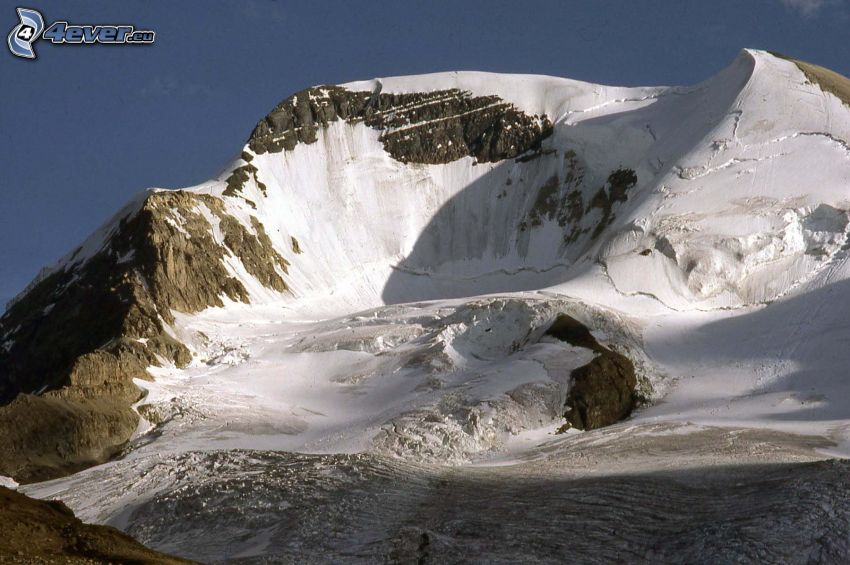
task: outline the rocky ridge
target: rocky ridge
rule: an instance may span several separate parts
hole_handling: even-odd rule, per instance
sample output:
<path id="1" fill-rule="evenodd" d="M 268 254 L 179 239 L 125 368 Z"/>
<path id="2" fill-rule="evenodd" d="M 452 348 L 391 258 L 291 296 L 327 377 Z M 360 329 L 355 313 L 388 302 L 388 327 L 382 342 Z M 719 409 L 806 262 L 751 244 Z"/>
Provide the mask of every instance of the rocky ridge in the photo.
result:
<path id="1" fill-rule="evenodd" d="M 193 312 L 224 304 L 223 298 L 248 303 L 248 290 L 225 268 L 225 259 L 232 256 L 263 286 L 284 293 L 287 261 L 275 250 L 261 224 L 253 217 L 247 226 L 226 212 L 221 198 L 184 191 L 158 191 L 148 194 L 138 209 L 120 219 L 103 247 L 90 257 L 68 263 L 33 286 L 28 292 L 13 303 L 0 320 L 0 402 L 0 446 L 7 455 L 0 464 L 0 472 L 24 481 L 49 478 L 107 459 L 132 435 L 139 418 L 130 407 L 142 394 L 131 379 L 150 379 L 146 367 L 165 363 L 183 366 L 191 360 L 190 350 L 167 330 L 174 319 L 172 311 Z"/>

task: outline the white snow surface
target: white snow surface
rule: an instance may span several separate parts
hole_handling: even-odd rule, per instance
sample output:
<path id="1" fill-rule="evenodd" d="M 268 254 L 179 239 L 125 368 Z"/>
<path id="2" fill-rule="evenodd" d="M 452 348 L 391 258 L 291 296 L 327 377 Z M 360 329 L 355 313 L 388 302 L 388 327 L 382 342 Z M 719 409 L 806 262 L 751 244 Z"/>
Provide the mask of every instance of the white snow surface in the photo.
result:
<path id="1" fill-rule="evenodd" d="M 284 295 L 263 288 L 234 260 L 227 265 L 251 292 L 251 305 L 232 303 L 194 315 L 178 314 L 172 331 L 192 348 L 194 360 L 188 368 L 151 368 L 155 382 L 137 382 L 147 393 L 141 414 L 157 414 L 158 427 L 143 420 L 126 458 L 236 448 L 321 453 L 375 452 L 422 463 L 481 464 L 553 433 L 563 422 L 561 411 L 571 370 L 590 361 L 594 353 L 541 336 L 556 314 L 564 311 L 587 323 L 600 341 L 632 357 L 644 382 L 653 385 L 652 404 L 634 413 L 632 423 L 761 428 L 829 438 L 829 453 L 845 456 L 850 450 L 850 266 L 847 261 L 850 195 L 850 108 L 809 82 L 793 63 L 760 51 L 744 50 L 727 69 L 693 87 L 616 88 L 551 77 L 458 72 L 348 83 L 351 89 L 408 92 L 453 88 L 500 96 L 528 113 L 549 115 L 555 132 L 543 145 L 552 152 L 525 162 L 476 163 L 468 157 L 446 165 L 401 164 L 385 152 L 374 129 L 337 121 L 320 133 L 316 143 L 253 158 L 267 196 L 250 179 L 243 192 L 258 208 L 226 196 L 228 211 L 244 221 L 256 214 L 280 253 L 291 262 Z M 586 191 L 596 191 L 617 167 L 633 168 L 639 180 L 602 234 L 563 245 L 563 228 L 553 220 L 522 233 L 515 229 L 533 205 L 538 190 L 552 175 L 566 176 L 565 154 L 573 150 L 583 166 Z M 87 472 L 33 489 L 39 496 L 52 496 L 84 480 Z M 117 523 L 117 510 L 88 509 L 84 517 Z M 222 194 L 225 176 L 190 190 Z M 581 221 L 590 226 L 599 219 L 588 213 Z M 96 234 L 85 249 L 105 240 Z M 293 253 L 293 236 L 304 253 Z"/>

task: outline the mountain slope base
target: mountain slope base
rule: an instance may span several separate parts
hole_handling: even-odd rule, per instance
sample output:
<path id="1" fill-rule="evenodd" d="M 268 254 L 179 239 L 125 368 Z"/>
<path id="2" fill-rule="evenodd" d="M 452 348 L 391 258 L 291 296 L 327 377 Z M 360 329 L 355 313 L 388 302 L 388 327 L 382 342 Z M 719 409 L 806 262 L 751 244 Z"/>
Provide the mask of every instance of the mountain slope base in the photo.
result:
<path id="1" fill-rule="evenodd" d="M 0 531 L 4 532 L 0 538 L 0 563 L 20 564 L 63 563 L 84 565 L 107 562 L 130 564 L 173 565 L 192 563 L 187 560 L 171 557 L 147 548 L 129 536 L 111 527 L 85 524 L 75 517 L 72 511 L 60 501 L 38 501 L 4 487 L 0 487 Z"/>

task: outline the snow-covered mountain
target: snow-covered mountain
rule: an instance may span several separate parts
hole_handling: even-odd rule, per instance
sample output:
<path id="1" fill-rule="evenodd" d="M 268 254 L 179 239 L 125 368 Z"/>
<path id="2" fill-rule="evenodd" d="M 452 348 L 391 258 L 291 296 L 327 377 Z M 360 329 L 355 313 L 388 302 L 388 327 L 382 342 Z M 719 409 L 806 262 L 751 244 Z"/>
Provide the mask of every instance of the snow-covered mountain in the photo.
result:
<path id="1" fill-rule="evenodd" d="M 127 529 L 155 548 L 205 560 L 221 557 L 293 557 L 312 534 L 286 529 L 274 520 L 308 520 L 286 504 L 312 506 L 313 491 L 267 508 L 236 485 L 241 473 L 275 476 L 254 486 L 274 490 L 318 479 L 316 469 L 360 477 L 394 477 L 411 487 L 396 501 L 399 514 L 357 538 L 383 540 L 350 554 L 371 559 L 385 551 L 401 560 L 421 549 L 419 534 L 386 530 L 393 519 L 411 520 L 434 483 L 464 483 L 448 463 L 497 482 L 497 462 L 524 475 L 546 467 L 563 482 L 563 468 L 595 473 L 586 456 L 617 472 L 753 463 L 814 461 L 847 450 L 850 422 L 847 338 L 848 231 L 850 199 L 850 81 L 823 68 L 760 51 L 745 50 L 721 73 L 692 87 L 617 88 L 552 77 L 461 72 L 391 78 L 311 88 L 286 99 L 258 124 L 243 150 L 219 178 L 181 191 L 151 190 L 138 196 L 79 247 L 40 275 L 0 319 L 0 444 L 7 454 L 0 471 L 26 481 L 51 478 L 103 461 L 123 449 L 124 458 L 32 489 L 37 496 L 61 495 L 81 516 Z M 188 526 L 152 515 L 216 500 L 224 488 L 240 493 L 226 503 L 241 516 L 238 523 L 199 512 Z M 432 525 L 428 550 L 449 558 L 465 541 Z M 338 519 L 340 530 L 350 531 L 354 515 L 381 513 L 337 484 L 334 495 L 360 509 Z M 777 559 L 802 548 L 771 521 Z M 824 472 L 811 497 L 844 485 L 840 473 Z M 313 541 L 331 556 L 357 545 L 345 538 Z M 842 552 L 842 530 L 829 530 L 827 550 Z M 757 556 L 767 542 L 753 538 L 740 554 Z M 822 528 L 822 516 L 811 510 L 800 527 Z M 693 440 L 691 450 L 669 447 L 685 435 Z M 670 504 L 690 505 L 690 490 Z M 626 453 L 640 443 L 653 455 Z M 612 463 L 610 445 L 626 454 Z M 282 465 L 296 475 L 277 476 Z"/>

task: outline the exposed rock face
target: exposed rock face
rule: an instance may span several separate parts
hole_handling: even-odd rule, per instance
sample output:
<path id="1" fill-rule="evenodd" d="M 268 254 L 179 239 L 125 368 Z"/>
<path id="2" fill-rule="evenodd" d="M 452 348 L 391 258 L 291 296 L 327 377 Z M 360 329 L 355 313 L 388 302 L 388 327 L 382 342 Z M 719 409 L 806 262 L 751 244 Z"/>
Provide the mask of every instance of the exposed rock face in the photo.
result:
<path id="1" fill-rule="evenodd" d="M 258 169 L 251 162 L 255 156 L 244 150 L 241 154 L 241 159 L 247 164 L 234 168 L 227 180 L 227 187 L 223 194 L 226 196 L 235 196 L 243 189 L 244 183 L 253 178 L 261 192 L 265 195 L 267 186 L 258 178 Z"/>
<path id="2" fill-rule="evenodd" d="M 3 534 L 0 538 L 0 563 L 66 563 L 81 564 L 111 562 L 115 563 L 162 564 L 190 563 L 190 561 L 168 556 L 148 549 L 129 536 L 111 527 L 85 524 L 75 517 L 72 511 L 60 501 L 39 501 L 4 487 L 0 487 L 0 530 Z"/>
<path id="3" fill-rule="evenodd" d="M 0 472 L 24 480 L 45 479 L 107 458 L 132 434 L 139 418 L 129 406 L 140 397 L 132 378 L 149 378 L 145 368 L 166 361 L 181 367 L 190 361 L 189 351 L 165 330 L 173 320 L 172 310 L 194 313 L 210 306 L 223 306 L 222 296 L 247 303 L 249 295 L 243 284 L 229 273 L 223 261 L 232 254 L 259 282 L 279 292 L 288 289 L 283 279 L 288 263 L 273 247 L 270 239 L 255 217 L 248 227 L 225 212 L 222 200 L 209 195 L 175 191 L 151 193 L 136 211 L 121 219 L 101 250 L 44 278 L 0 317 L 0 377 L 0 411 Z M 217 223 L 224 242 L 216 241 L 213 223 Z"/>
<path id="4" fill-rule="evenodd" d="M 600 345 L 587 328 L 575 319 L 562 313 L 555 321 L 546 333 L 577 347 L 584 347 L 592 350 L 598 354 L 591 362 L 572 371 L 570 388 L 567 396 L 565 417 L 571 426 L 585 430 L 594 429 L 615 423 L 629 416 L 635 405 L 637 380 L 632 362 L 624 356 Z"/>
<path id="5" fill-rule="evenodd" d="M 605 186 L 601 188 L 594 196 L 587 211 L 589 211 L 594 208 L 601 210 L 602 214 L 602 218 L 598 223 L 593 233 L 593 237 L 598 237 L 606 227 L 614 221 L 613 207 L 615 203 L 626 201 L 628 191 L 637 184 L 637 176 L 634 170 L 621 168 L 611 173 L 608 178 Z"/>
<path id="6" fill-rule="evenodd" d="M 564 153 L 564 176 L 554 175 L 539 189 L 533 205 L 518 227 L 521 232 L 541 226 L 546 221 L 557 221 L 558 225 L 564 229 L 564 244 L 574 243 L 583 235 L 590 233 L 591 238 L 597 238 L 615 219 L 615 205 L 627 201 L 629 191 L 637 184 L 638 179 L 634 169 L 622 168 L 611 171 L 604 185 L 598 188 L 586 201 L 583 197 L 586 171 L 575 151 L 570 149 Z"/>
<path id="7" fill-rule="evenodd" d="M 438 164 L 451 162 L 466 156 L 473 156 L 480 162 L 494 162 L 518 156 L 530 150 L 539 150 L 541 141 L 552 133 L 552 124 L 546 116 L 529 116 L 497 96 L 475 96 L 457 89 L 408 94 L 383 94 L 379 92 L 354 92 L 338 86 L 321 86 L 305 90 L 283 101 L 263 120 L 256 126 L 249 140 L 250 149 L 258 154 L 291 150 L 299 143 L 316 142 L 318 129 L 338 120 L 364 124 L 381 131 L 380 140 L 393 158 L 403 162 Z"/>

